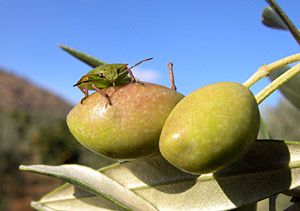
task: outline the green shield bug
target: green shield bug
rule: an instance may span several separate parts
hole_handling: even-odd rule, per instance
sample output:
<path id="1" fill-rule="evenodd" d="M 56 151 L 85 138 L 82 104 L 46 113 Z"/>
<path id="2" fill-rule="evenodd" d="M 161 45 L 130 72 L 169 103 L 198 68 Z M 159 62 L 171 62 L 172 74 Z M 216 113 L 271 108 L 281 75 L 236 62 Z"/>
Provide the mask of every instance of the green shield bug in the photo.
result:
<path id="1" fill-rule="evenodd" d="M 101 89 L 107 88 L 111 86 L 117 86 L 122 84 L 131 83 L 130 82 L 144 84 L 137 80 L 134 76 L 131 70 L 132 68 L 137 66 L 146 61 L 153 59 L 154 58 L 148 58 L 143 60 L 128 68 L 128 64 L 107 64 L 96 67 L 80 78 L 80 80 L 72 86 L 77 86 L 85 96 L 81 100 L 81 104 L 89 95 L 89 90 L 94 90 L 100 94 L 107 99 L 109 105 L 111 105 L 110 97 Z"/>

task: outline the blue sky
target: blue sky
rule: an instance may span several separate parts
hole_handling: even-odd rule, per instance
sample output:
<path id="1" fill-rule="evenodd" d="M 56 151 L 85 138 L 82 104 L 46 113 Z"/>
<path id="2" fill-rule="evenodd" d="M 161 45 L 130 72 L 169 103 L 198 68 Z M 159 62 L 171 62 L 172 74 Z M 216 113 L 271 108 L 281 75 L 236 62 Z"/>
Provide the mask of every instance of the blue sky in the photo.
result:
<path id="1" fill-rule="evenodd" d="M 88 66 L 76 60 L 58 48 L 58 44 L 64 44 L 85 52 L 101 59 L 109 63 L 127 63 L 132 64 L 144 58 L 154 57 L 154 60 L 144 63 L 135 71 L 143 78 L 169 87 L 168 73 L 166 66 L 169 61 L 174 62 L 175 80 L 179 92 L 186 94 L 208 84 L 221 81 L 234 81 L 242 83 L 261 65 L 295 53 L 299 53 L 299 47 L 288 32 L 274 30 L 267 28 L 260 23 L 262 9 L 268 4 L 263 0 L 223 1 L 195 1 L 123 0 L 118 1 L 84 0 L 53 0 L 49 1 L 31 0 L 0 0 L 0 66 L 24 77 L 36 84 L 57 94 L 72 103 L 78 103 L 82 97 L 82 93 L 72 86 L 81 76 L 90 70 Z M 294 22 L 300 24 L 300 0 L 277 1 L 289 15 Z M 276 94 L 265 101 L 263 105 L 275 104 L 280 98 L 280 94 Z M 252 88 L 255 94 L 270 81 L 264 80 Z"/>

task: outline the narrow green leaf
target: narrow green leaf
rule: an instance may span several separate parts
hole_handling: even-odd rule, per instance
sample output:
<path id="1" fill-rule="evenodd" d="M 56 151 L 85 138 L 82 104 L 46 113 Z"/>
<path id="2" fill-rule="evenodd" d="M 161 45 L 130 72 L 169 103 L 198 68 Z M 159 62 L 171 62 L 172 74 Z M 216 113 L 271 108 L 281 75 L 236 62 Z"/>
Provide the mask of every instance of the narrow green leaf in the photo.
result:
<path id="1" fill-rule="evenodd" d="M 262 23 L 266 26 L 271 27 L 269 28 L 279 29 L 288 30 L 287 26 L 285 24 L 281 19 L 271 7 L 265 7 L 262 13 Z"/>
<path id="2" fill-rule="evenodd" d="M 285 98 L 289 100 L 296 108 L 300 109 L 300 76 L 299 74 L 297 75 L 288 81 L 279 88 L 280 92 L 285 96 Z M 272 81 L 290 69 L 292 67 L 286 66 L 284 66 L 284 67 L 270 73 L 269 77 Z"/>
<path id="3" fill-rule="evenodd" d="M 151 210 L 157 210 L 146 201 L 139 197 L 131 191 L 125 188 L 118 183 L 112 180 L 103 174 L 88 167 L 77 165 L 70 165 L 52 166 L 43 165 L 21 166 L 20 167 L 21 170 L 28 171 L 45 175 L 61 179 L 72 184 L 80 187 L 94 194 L 102 196 L 120 207 L 127 210 L 136 209 L 140 210 L 144 209 Z"/>
<path id="4" fill-rule="evenodd" d="M 76 58 L 85 63 L 91 66 L 91 67 L 95 67 L 100 66 L 106 64 L 106 63 L 96 58 L 82 52 L 76 50 L 72 48 L 68 47 L 64 45 L 59 45 L 59 47 Z"/>
<path id="5" fill-rule="evenodd" d="M 208 174 L 197 176 L 181 172 L 171 165 L 160 156 L 121 164 L 116 164 L 100 169 L 101 172 L 112 180 L 146 200 L 160 210 L 188 210 L 192 209 L 203 210 L 224 210 L 236 208 L 248 204 L 252 203 L 278 193 L 300 186 L 300 145 L 292 144 L 287 144 L 282 141 L 273 140 L 257 141 L 257 142 L 251 150 L 239 161 L 227 168 L 213 175 Z M 71 200 L 85 204 L 85 200 L 95 203 L 99 200 L 98 196 L 90 196 L 85 192 L 83 195 L 75 194 L 76 188 L 70 185 L 66 185 L 48 194 L 35 204 L 44 207 L 53 207 L 53 203 L 58 204 L 62 210 L 66 202 L 70 203 Z M 29 168 L 37 172 L 35 167 L 35 166 Z M 123 188 L 118 195 L 123 195 Z M 99 183 L 93 180 L 95 186 Z M 92 179 L 88 176 L 84 179 Z M 78 179 L 79 175 L 75 175 Z"/>
<path id="6" fill-rule="evenodd" d="M 293 36 L 294 38 L 300 46 L 300 34 L 298 30 L 291 20 L 289 18 L 285 12 L 282 9 L 276 2 L 275 0 L 266 0 L 266 1 L 270 6 L 273 10 L 280 18 L 284 23 L 284 24 L 289 31 Z"/>
<path id="7" fill-rule="evenodd" d="M 92 194 L 75 186 L 69 184 L 65 184 L 44 196 L 40 201 L 31 203 L 32 207 L 38 210 L 46 211 L 61 210 L 77 211 L 87 210 L 91 211 L 96 210 L 125 210 L 120 207 L 105 198 L 104 197 Z"/>

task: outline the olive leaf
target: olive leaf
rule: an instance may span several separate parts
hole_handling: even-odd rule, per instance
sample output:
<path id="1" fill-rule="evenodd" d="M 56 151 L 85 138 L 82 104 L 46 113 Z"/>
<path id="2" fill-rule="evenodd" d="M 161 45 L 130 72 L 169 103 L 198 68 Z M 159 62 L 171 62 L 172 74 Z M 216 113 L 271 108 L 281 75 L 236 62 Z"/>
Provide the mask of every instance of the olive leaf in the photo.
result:
<path id="1" fill-rule="evenodd" d="M 264 25 L 270 27 L 270 28 L 279 29 L 288 30 L 287 26 L 286 25 L 274 10 L 270 7 L 265 7 L 262 13 L 262 20 L 261 20 Z"/>
<path id="2" fill-rule="evenodd" d="M 263 10 L 262 17 L 262 23 L 267 26 L 276 29 L 281 29 L 290 31 L 294 38 L 300 46 L 300 33 L 299 31 L 293 23 L 281 8 L 274 0 L 265 0 L 269 3 L 270 7 L 268 7 Z"/>
<path id="3" fill-rule="evenodd" d="M 44 211 L 55 210 L 63 210 L 67 211 L 68 210 L 72 211 L 91 210 L 125 210 L 119 206 L 108 200 L 102 196 L 92 194 L 75 186 L 68 184 L 66 184 L 45 195 L 40 201 L 36 202 L 31 202 L 31 206 L 36 209 Z"/>
<path id="4" fill-rule="evenodd" d="M 91 66 L 91 67 L 95 67 L 100 66 L 106 64 L 106 63 L 96 58 L 82 52 L 76 50 L 67 46 L 63 45 L 59 45 L 59 47 L 76 58 L 85 63 Z"/>
<path id="5" fill-rule="evenodd" d="M 300 109 L 300 76 L 299 74 L 294 77 L 281 86 L 279 89 L 284 96 L 296 107 L 299 109 Z M 292 67 L 286 66 L 283 67 L 269 74 L 269 78 L 273 81 L 274 80 L 281 75 L 290 69 Z"/>
<path id="6" fill-rule="evenodd" d="M 21 170 L 31 171 L 61 179 L 65 181 L 78 186 L 96 195 L 99 195 L 110 201 L 112 203 L 126 210 L 130 210 L 132 209 L 139 210 L 143 209 L 152 210 L 156 210 L 152 205 L 118 183 L 112 180 L 103 174 L 90 168 L 85 166 L 75 165 L 69 164 L 71 165 L 51 166 L 42 165 L 26 166 L 20 166 Z"/>
<path id="7" fill-rule="evenodd" d="M 256 143 L 243 158 L 225 169 L 214 174 L 207 174 L 198 176 L 185 173 L 177 169 L 171 165 L 160 156 L 120 164 L 116 164 L 100 169 L 100 173 L 87 167 L 75 165 L 66 165 L 54 167 L 41 165 L 31 166 L 22 166 L 20 169 L 35 172 L 61 178 L 77 187 L 67 184 L 46 195 L 39 202 L 33 202 L 32 206 L 41 210 L 55 210 L 59 209 L 68 210 L 74 210 L 74 204 L 76 209 L 86 209 L 90 207 L 105 209 L 114 209 L 119 210 L 125 207 L 119 204 L 125 205 L 129 208 L 136 209 L 137 207 L 136 203 L 142 204 L 160 210 L 187 210 L 191 209 L 206 210 L 222 210 L 231 209 L 255 202 L 273 195 L 296 187 L 300 185 L 300 145 L 292 143 L 288 144 L 282 141 L 270 140 L 263 140 Z M 104 190 L 110 183 L 112 187 Z M 140 200 L 132 202 L 135 197 Z M 85 186 L 88 182 L 89 187 Z M 122 188 L 115 184 L 123 186 Z M 127 196 L 128 191 L 131 193 Z M 115 185 L 118 189 L 114 189 Z M 132 194 L 136 195 L 134 198 Z"/>

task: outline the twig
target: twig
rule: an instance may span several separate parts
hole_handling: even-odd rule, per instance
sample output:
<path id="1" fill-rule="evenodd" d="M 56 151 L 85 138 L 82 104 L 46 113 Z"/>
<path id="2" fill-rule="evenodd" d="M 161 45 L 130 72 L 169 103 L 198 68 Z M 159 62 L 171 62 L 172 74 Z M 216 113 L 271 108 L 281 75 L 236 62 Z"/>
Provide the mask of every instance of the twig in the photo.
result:
<path id="1" fill-rule="evenodd" d="M 175 85 L 174 77 L 173 68 L 173 63 L 169 62 L 171 63 L 168 63 L 169 74 L 171 86 L 171 89 L 176 91 L 177 89 Z"/>
<path id="2" fill-rule="evenodd" d="M 300 64 L 298 64 L 296 65 L 288 70 L 288 71 L 284 73 L 277 78 L 270 84 L 260 91 L 255 97 L 258 104 L 259 104 L 267 97 L 282 85 L 292 78 L 296 75 L 300 73 Z"/>
<path id="3" fill-rule="evenodd" d="M 254 84 L 254 83 L 270 74 L 271 72 L 280 68 L 284 66 L 295 62 L 300 61 L 300 52 L 299 54 L 295 54 L 284 58 L 274 62 L 267 65 L 264 65 L 259 68 L 258 69 L 248 80 L 243 83 L 243 85 L 249 88 Z"/>
<path id="4" fill-rule="evenodd" d="M 280 7 L 275 1 L 276 0 L 266 0 L 266 1 L 271 7 L 278 15 L 285 24 L 299 45 L 300 45 L 300 33 L 296 27 L 284 12 Z"/>

